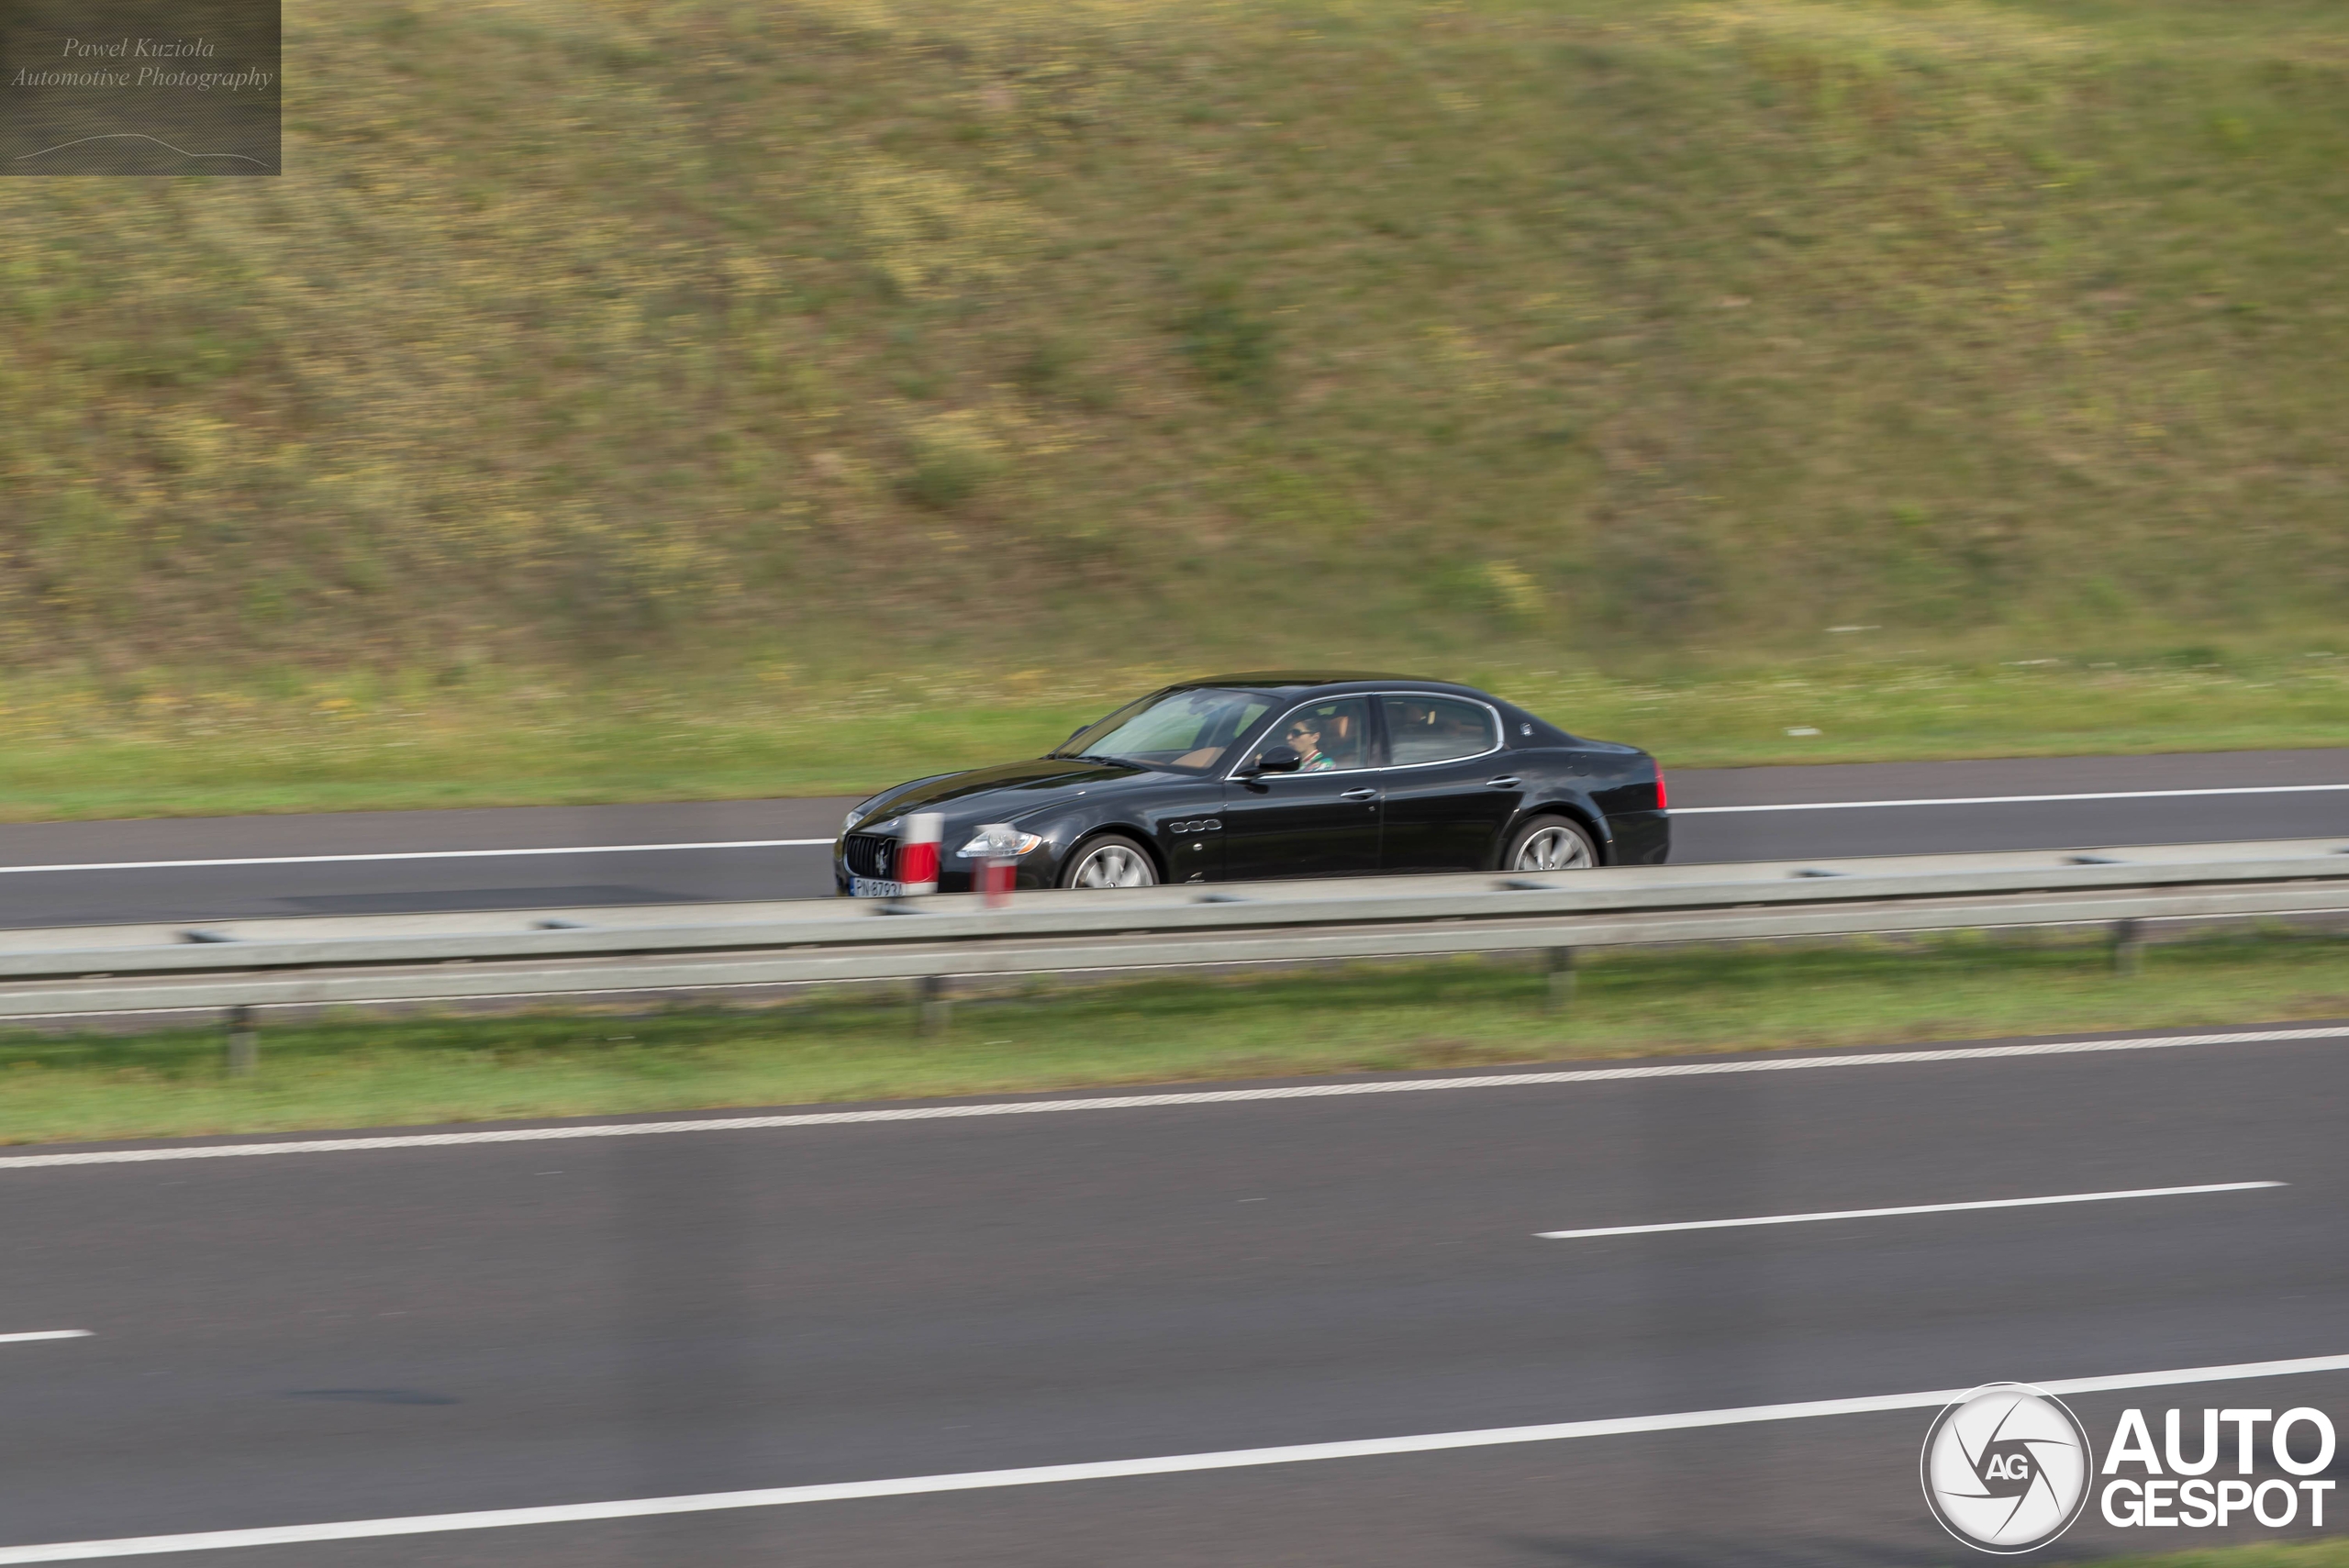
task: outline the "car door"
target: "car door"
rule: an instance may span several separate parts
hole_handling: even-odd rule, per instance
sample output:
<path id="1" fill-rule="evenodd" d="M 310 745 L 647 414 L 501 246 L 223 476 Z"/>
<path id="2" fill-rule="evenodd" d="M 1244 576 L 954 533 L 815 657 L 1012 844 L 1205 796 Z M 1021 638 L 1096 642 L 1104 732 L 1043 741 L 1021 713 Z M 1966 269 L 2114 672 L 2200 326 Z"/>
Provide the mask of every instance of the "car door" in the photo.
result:
<path id="1" fill-rule="evenodd" d="M 1351 696 L 1302 704 L 1267 731 L 1254 751 L 1289 743 L 1297 749 L 1307 764 L 1295 773 L 1250 774 L 1244 767 L 1225 784 L 1221 832 L 1224 876 L 1230 879 L 1364 874 L 1378 870 L 1381 819 L 1379 776 L 1372 768 L 1371 707 L 1366 697 Z"/>
<path id="2" fill-rule="evenodd" d="M 1380 776 L 1384 795 L 1381 869 L 1387 872 L 1484 870 L 1493 865 L 1498 840 L 1520 808 L 1526 789 L 1503 751 L 1501 722 L 1496 710 L 1473 699 L 1439 694 L 1383 694 L 1376 699 L 1389 764 Z"/>

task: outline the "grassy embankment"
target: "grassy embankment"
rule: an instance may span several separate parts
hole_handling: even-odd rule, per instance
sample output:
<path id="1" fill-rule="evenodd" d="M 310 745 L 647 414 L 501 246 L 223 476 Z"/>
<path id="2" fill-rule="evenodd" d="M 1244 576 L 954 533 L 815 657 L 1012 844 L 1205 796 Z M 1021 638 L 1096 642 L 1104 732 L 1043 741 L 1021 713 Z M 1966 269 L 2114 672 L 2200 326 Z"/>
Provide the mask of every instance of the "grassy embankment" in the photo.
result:
<path id="1" fill-rule="evenodd" d="M 2349 322 L 2336 283 L 2349 206 L 2349 19 L 2330 0 L 1973 2 L 1330 0 L 810 0 L 751 8 L 707 0 L 315 0 L 289 18 L 288 172 L 280 180 L 8 180 L 0 207 L 0 811 L 8 817 L 851 789 L 1050 739 L 1152 672 L 1314 660 L 1475 676 L 1685 762 L 2311 743 L 2349 731 L 2338 628 L 2349 612 L 2339 375 Z M 1082 699 L 1019 672 L 1074 663 Z"/>
<path id="2" fill-rule="evenodd" d="M 777 1008 L 264 1024 L 259 1074 L 228 1079 L 217 1027 L 128 1036 L 0 1034 L 0 1142 L 621 1113 L 1687 1052 L 1859 1044 L 2349 1017 L 2349 939 L 2271 937 L 2213 940 L 2154 949 L 2140 977 L 2113 976 L 2100 947 L 2079 940 L 1995 942 L 1975 938 L 1823 949 L 1620 953 L 1589 957 L 1566 1015 L 1543 1016 L 1544 978 L 1524 966 L 1485 961 L 1356 966 L 1337 973 L 1152 980 L 963 1001 L 942 1038 L 918 1036 L 910 1006 L 885 992 L 816 997 Z"/>

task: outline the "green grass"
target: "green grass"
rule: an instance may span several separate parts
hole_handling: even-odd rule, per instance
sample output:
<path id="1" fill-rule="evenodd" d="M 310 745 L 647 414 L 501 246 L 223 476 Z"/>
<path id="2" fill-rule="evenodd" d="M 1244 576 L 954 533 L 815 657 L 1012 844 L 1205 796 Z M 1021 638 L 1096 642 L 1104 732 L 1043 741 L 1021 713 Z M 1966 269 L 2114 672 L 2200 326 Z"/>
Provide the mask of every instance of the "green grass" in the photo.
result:
<path id="1" fill-rule="evenodd" d="M 2097 1568 L 2349 1568 L 2349 1537 L 2332 1537 L 2314 1540 L 2278 1542 L 2100 1560 Z"/>
<path id="2" fill-rule="evenodd" d="M 885 993 L 839 994 L 780 1007 L 265 1024 L 258 1075 L 229 1080 L 217 1027 L 127 1036 L 0 1034 L 0 1140 L 32 1141 L 621 1113 L 1685 1052 L 1831 1046 L 2349 1016 L 2349 939 L 2270 936 L 2156 947 L 2138 978 L 2117 977 L 2094 942 L 1955 938 L 1915 944 L 1617 953 L 1588 958 L 1566 1016 L 1543 1015 L 1544 979 L 1526 966 L 1470 959 L 1226 979 L 1186 976 L 957 1002 L 944 1038 L 919 1036 L 909 1004 Z"/>
<path id="3" fill-rule="evenodd" d="M 948 668 L 989 683 L 1063 663 L 1105 692 L 1130 671 L 1316 660 L 1620 682 L 1759 680 L 1857 642 L 1902 666 L 2192 656 L 2242 639 L 2289 654 L 2329 648 L 2349 609 L 2338 250 L 2349 214 L 2349 15 L 2320 0 L 315 0 L 288 18 L 287 172 L 281 180 L 0 181 L 0 698 L 70 689 L 105 708 L 210 692 L 394 691 L 423 734 L 410 768 L 336 751 L 263 771 L 244 739 L 181 739 L 186 764 L 68 735 L 10 760 L 11 810 L 153 809 L 468 799 L 858 787 L 957 747 L 917 738 L 796 738 L 858 683 Z M 2341 711 L 2246 691 L 2032 717 L 1868 695 L 1820 755 L 2299 742 L 2337 732 Z M 749 740 L 686 766 L 659 724 L 599 723 L 596 688 L 718 687 Z M 1626 731 L 1709 759 L 1775 757 L 1801 714 L 1761 711 L 1729 739 L 1661 710 Z M 584 739 L 504 738 L 499 691 L 534 684 Z M 1025 734 L 1059 703 L 991 700 Z M 749 716 L 764 691 L 787 745 Z"/>
<path id="4" fill-rule="evenodd" d="M 1075 728 L 1161 681 L 1208 671 L 1172 666 L 1060 673 L 1034 670 L 823 684 L 785 668 L 745 675 L 606 682 L 580 689 L 500 676 L 454 693 L 352 675 L 265 688 L 156 681 L 98 691 L 82 683 L 22 684 L 0 706 L 0 820 L 864 794 L 910 777 L 1042 753 Z M 2349 659 L 2190 648 L 2165 659 L 1954 664 L 1850 658 L 1635 679 L 1453 661 L 1418 667 L 1488 686 L 1581 733 L 1644 744 L 1669 767 L 2338 745 L 2349 737 Z"/>

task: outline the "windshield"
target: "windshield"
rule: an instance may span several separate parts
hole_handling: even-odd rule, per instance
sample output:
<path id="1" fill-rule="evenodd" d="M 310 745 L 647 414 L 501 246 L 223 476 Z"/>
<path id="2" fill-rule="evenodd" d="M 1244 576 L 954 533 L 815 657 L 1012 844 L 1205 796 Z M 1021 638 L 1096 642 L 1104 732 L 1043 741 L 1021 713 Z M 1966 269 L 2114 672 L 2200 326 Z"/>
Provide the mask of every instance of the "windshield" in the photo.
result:
<path id="1" fill-rule="evenodd" d="M 1259 694 L 1208 688 L 1188 688 L 1153 695 L 1120 710 L 1077 734 L 1051 754 L 1053 758 L 1100 757 L 1182 771 L 1203 772 L 1213 768 L 1223 752 L 1271 707 L 1271 700 Z"/>

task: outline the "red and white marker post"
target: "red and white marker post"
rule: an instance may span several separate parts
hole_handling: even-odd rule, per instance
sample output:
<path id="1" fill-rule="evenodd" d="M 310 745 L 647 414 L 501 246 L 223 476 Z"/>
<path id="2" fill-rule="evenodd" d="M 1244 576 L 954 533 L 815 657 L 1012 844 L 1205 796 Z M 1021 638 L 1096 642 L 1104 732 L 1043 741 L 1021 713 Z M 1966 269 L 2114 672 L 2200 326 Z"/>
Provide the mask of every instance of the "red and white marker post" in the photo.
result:
<path id="1" fill-rule="evenodd" d="M 941 814 L 918 813 L 907 817 L 906 831 L 897 850 L 896 877 L 901 895 L 929 895 L 937 892 L 944 821 Z"/>
<path id="2" fill-rule="evenodd" d="M 980 828 L 979 836 L 985 843 L 985 851 L 975 862 L 974 888 L 983 895 L 983 907 L 1000 908 L 1008 905 L 1017 876 L 1017 846 L 1021 835 L 1008 824 L 991 824 Z"/>

